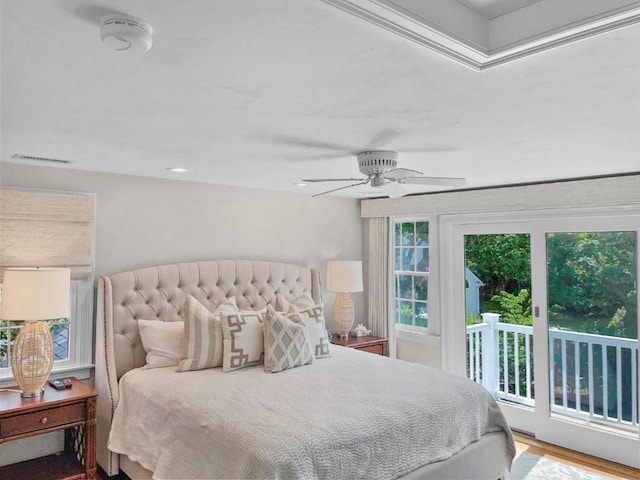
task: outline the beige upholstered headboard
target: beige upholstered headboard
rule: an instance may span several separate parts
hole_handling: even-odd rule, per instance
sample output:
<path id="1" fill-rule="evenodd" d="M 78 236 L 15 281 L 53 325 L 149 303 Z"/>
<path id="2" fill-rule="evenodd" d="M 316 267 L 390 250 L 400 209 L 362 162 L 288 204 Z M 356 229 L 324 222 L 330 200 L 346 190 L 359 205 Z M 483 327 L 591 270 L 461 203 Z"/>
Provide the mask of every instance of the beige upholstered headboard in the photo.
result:
<path id="1" fill-rule="evenodd" d="M 212 310 L 226 298 L 235 297 L 238 307 L 243 310 L 258 310 L 264 308 L 267 303 L 274 304 L 276 294 L 282 294 L 287 300 L 293 300 L 308 290 L 316 302 L 321 303 L 321 290 L 318 270 L 290 264 L 259 261 L 243 261 L 225 260 L 172 264 L 145 268 L 99 278 L 97 307 L 95 381 L 98 392 L 97 424 L 98 442 L 98 462 L 110 477 L 118 472 L 118 457 L 107 450 L 106 446 L 113 413 L 119 399 L 118 381 L 127 371 L 145 365 L 146 353 L 143 349 L 138 329 L 138 319 L 169 321 L 183 320 L 186 295 L 190 294 Z"/>

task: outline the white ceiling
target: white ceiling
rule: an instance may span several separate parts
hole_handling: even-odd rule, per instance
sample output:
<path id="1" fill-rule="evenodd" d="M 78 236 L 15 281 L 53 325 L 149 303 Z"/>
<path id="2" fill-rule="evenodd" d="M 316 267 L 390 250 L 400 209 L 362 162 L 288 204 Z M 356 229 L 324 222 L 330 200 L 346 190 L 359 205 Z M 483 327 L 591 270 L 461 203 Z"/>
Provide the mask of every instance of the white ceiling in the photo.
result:
<path id="1" fill-rule="evenodd" d="M 528 6 L 538 2 L 541 0 L 456 0 L 461 4 L 477 13 L 487 19 L 490 20 Z"/>
<path id="2" fill-rule="evenodd" d="M 12 161 L 13 153 L 73 160 L 72 168 L 301 192 L 313 194 L 342 185 L 333 183 L 302 188 L 292 185 L 302 178 L 359 176 L 353 152 L 374 148 L 398 150 L 400 166 L 435 176 L 466 176 L 468 188 L 640 171 L 640 87 L 639 26 L 634 25 L 481 72 L 471 70 L 323 2 L 290 0 L 113 0 L 106 4 L 91 0 L 1 0 L 1 161 Z M 99 40 L 99 17 L 116 11 L 141 17 L 154 27 L 154 45 L 148 53 L 137 56 L 114 52 Z M 335 194 L 358 197 L 371 187 L 361 187 Z M 174 165 L 189 168 L 189 173 L 177 175 L 165 171 Z M 410 191 L 440 191 L 443 187 L 414 187 Z"/>

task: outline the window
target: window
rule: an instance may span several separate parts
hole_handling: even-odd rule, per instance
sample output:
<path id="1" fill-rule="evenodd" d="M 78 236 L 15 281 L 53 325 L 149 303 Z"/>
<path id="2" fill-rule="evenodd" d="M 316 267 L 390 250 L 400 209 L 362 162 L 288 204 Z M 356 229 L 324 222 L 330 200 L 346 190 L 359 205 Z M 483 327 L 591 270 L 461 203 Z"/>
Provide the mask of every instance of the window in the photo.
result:
<path id="1" fill-rule="evenodd" d="M 423 328 L 428 327 L 428 297 L 429 261 L 429 223 L 425 221 L 397 221 L 394 225 L 395 234 L 394 239 L 394 301 L 395 321 L 396 325 Z"/>
<path id="2" fill-rule="evenodd" d="M 92 343 L 93 295 L 93 283 L 92 279 L 71 280 L 70 307 L 70 317 L 49 321 L 54 344 L 54 355 L 55 359 L 52 371 L 52 376 L 58 373 L 62 376 L 69 375 L 71 371 L 77 378 L 88 378 L 91 366 Z M 22 325 L 21 322 L 0 321 L 0 385 L 13 383 L 13 379 L 11 367 L 11 348 Z M 2 290 L 0 284 L 0 302 Z"/>
<path id="3" fill-rule="evenodd" d="M 92 366 L 93 350 L 93 271 L 95 200 L 94 194 L 36 190 L 2 187 L 0 191 L 0 296 L 4 269 L 12 267 L 38 266 L 45 267 L 66 267 L 71 269 L 70 302 L 70 314 L 68 319 L 49 321 L 55 345 L 54 350 L 55 360 L 52 377 L 75 376 L 79 378 L 89 378 Z M 19 322 L 0 322 L 0 387 L 14 383 L 10 364 L 12 343 L 15 339 L 21 326 Z"/>

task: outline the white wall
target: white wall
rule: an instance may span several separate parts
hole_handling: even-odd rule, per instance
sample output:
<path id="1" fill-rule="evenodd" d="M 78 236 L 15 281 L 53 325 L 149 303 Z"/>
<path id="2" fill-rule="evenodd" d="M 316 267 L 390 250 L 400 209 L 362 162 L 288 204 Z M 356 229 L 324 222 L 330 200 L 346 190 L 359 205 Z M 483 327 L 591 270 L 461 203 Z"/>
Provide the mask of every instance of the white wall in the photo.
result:
<path id="1" fill-rule="evenodd" d="M 312 197 L 308 195 L 162 179 L 80 171 L 71 169 L 29 166 L 0 162 L 0 185 L 7 186 L 96 193 L 96 207 L 95 276 L 107 275 L 140 267 L 186 261 L 225 259 L 271 260 L 310 266 L 318 269 L 324 283 L 326 262 L 330 259 L 357 260 L 363 256 L 362 225 L 358 200 L 333 197 Z M 354 294 L 357 310 L 363 312 L 362 294 Z M 334 295 L 325 292 L 325 304 L 332 305 Z M 331 327 L 331 309 L 327 308 L 328 323 Z"/>

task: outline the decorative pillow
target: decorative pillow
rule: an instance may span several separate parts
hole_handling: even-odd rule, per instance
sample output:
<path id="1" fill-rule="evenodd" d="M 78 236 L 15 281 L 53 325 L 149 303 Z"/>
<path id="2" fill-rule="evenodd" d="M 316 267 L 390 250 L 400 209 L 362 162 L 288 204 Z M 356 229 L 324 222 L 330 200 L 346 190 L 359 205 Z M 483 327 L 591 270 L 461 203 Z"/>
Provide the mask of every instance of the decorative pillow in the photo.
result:
<path id="1" fill-rule="evenodd" d="M 314 307 L 316 304 L 308 291 L 304 291 L 301 296 L 297 298 L 293 303 L 287 300 L 284 296 L 280 294 L 276 294 L 275 311 L 280 312 L 288 312 L 292 305 L 302 309 Z"/>
<path id="2" fill-rule="evenodd" d="M 300 318 L 295 316 L 288 318 L 274 310 L 269 306 L 264 318 L 264 368 L 266 372 L 274 373 L 295 367 L 312 363 L 314 358 L 309 341 L 308 328 Z"/>
<path id="3" fill-rule="evenodd" d="M 300 309 L 292 305 L 286 315 L 287 318 L 292 319 L 296 318 L 305 323 L 309 331 L 309 339 L 315 358 L 321 358 L 330 357 L 329 342 L 326 329 L 322 306 L 316 305 L 310 308 Z"/>
<path id="4" fill-rule="evenodd" d="M 223 371 L 227 372 L 239 369 L 245 367 L 263 363 L 264 357 L 264 335 L 263 330 L 264 314 L 260 312 L 248 311 L 242 312 L 223 314 L 221 318 L 221 324 L 224 341 L 223 344 Z"/>
<path id="5" fill-rule="evenodd" d="M 182 349 L 184 321 L 167 322 L 156 320 L 147 320 L 139 319 L 138 326 L 143 346 L 147 353 L 146 360 L 146 364 L 144 368 L 148 369 L 178 365 Z"/>
<path id="6" fill-rule="evenodd" d="M 180 372 L 203 369 L 221 366 L 223 353 L 222 332 L 220 324 L 221 314 L 239 312 L 234 297 L 230 297 L 211 312 L 202 304 L 191 295 L 187 295 L 186 306 L 187 312 L 183 335 L 182 354 L 176 370 Z"/>

